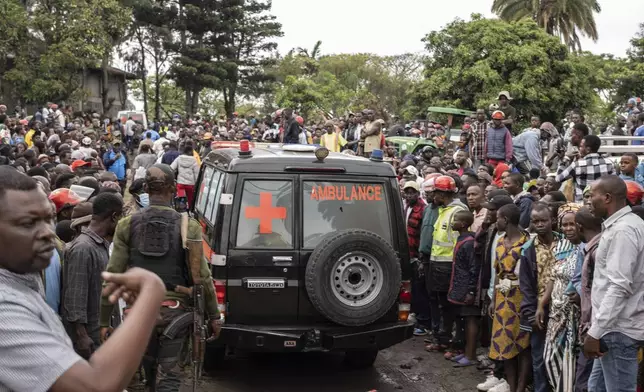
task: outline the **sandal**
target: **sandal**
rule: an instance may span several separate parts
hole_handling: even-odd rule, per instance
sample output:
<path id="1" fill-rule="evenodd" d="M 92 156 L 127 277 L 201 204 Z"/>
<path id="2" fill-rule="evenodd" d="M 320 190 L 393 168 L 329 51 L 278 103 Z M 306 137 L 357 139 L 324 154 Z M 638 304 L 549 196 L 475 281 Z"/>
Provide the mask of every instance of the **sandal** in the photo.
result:
<path id="1" fill-rule="evenodd" d="M 461 350 L 456 350 L 452 349 L 445 352 L 444 357 L 447 360 L 453 360 L 453 359 L 463 353 L 462 352 Z"/>
<path id="2" fill-rule="evenodd" d="M 451 358 L 451 361 L 456 362 L 460 361 L 461 359 L 465 357 L 465 354 L 459 354 Z"/>
<path id="3" fill-rule="evenodd" d="M 460 360 L 456 362 L 453 366 L 455 368 L 467 367 L 475 365 L 477 363 L 474 361 L 472 361 L 465 356 L 463 356 Z"/>
<path id="4" fill-rule="evenodd" d="M 433 343 L 425 346 L 425 350 L 429 352 L 440 352 L 445 351 L 448 347 L 449 346 L 445 345 Z"/>

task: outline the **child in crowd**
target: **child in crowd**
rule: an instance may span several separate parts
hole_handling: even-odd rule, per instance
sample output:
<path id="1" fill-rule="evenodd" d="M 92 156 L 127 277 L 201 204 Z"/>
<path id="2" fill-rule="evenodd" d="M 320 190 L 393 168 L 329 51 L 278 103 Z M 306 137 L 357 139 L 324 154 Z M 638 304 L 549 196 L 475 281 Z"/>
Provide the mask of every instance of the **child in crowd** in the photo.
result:
<path id="1" fill-rule="evenodd" d="M 465 352 L 452 358 L 455 363 L 454 367 L 465 367 L 477 364 L 476 352 L 478 329 L 481 313 L 480 303 L 481 299 L 480 280 L 480 260 L 474 256 L 474 234 L 468 230 L 474 221 L 472 212 L 464 210 L 455 213 L 451 230 L 458 231 L 459 235 L 454 250 L 454 256 L 452 268 L 452 277 L 447 297 L 448 301 L 456 305 L 455 312 L 457 316 L 462 317 L 466 320 Z"/>

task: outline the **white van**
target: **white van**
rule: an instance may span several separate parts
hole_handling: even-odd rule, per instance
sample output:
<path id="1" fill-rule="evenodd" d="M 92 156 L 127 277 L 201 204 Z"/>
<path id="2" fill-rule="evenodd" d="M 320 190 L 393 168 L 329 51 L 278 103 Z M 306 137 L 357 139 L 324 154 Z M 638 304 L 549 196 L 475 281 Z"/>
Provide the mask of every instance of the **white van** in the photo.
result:
<path id="1" fill-rule="evenodd" d="M 118 118 L 124 125 L 130 116 L 136 123 L 143 125 L 143 130 L 148 130 L 148 126 L 147 119 L 145 112 L 141 111 L 118 111 Z"/>

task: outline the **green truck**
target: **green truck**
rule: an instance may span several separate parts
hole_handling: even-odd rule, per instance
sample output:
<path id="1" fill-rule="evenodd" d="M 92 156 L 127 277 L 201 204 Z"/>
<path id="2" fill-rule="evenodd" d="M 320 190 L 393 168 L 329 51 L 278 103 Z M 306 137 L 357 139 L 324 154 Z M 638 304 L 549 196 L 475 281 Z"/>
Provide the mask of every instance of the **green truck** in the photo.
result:
<path id="1" fill-rule="evenodd" d="M 437 149 L 436 143 L 423 137 L 416 137 L 412 136 L 408 137 L 402 136 L 392 136 L 386 138 L 386 141 L 393 143 L 399 155 L 402 156 L 402 151 L 405 150 L 409 153 L 417 155 L 423 147 L 428 146 Z M 431 114 L 440 114 L 447 115 L 448 121 L 448 125 L 452 126 L 454 116 L 463 117 L 471 117 L 475 116 L 475 112 L 467 110 L 443 107 L 428 107 L 428 119 L 436 121 L 436 117 Z M 461 133 L 460 129 L 452 129 L 449 133 L 450 141 L 458 141 Z M 425 120 L 417 120 L 421 122 Z"/>
<path id="2" fill-rule="evenodd" d="M 429 146 L 435 149 L 437 148 L 436 144 L 431 140 L 423 138 L 416 137 L 396 136 L 386 137 L 385 141 L 392 143 L 396 149 L 399 156 L 404 155 L 403 151 L 413 154 L 418 154 L 425 146 Z"/>

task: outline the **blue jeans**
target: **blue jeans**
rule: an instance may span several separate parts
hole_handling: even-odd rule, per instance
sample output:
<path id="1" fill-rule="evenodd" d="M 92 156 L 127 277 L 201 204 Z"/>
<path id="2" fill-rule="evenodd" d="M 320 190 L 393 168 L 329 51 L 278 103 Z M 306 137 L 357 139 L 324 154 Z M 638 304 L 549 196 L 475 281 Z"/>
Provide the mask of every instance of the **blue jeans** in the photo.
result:
<path id="1" fill-rule="evenodd" d="M 531 338 L 531 349 L 534 384 L 534 392 L 548 392 L 551 390 L 546 371 L 544 360 L 545 338 L 545 332 L 541 331 L 532 331 Z"/>
<path id="2" fill-rule="evenodd" d="M 637 358 L 639 343 L 635 340 L 619 332 L 610 332 L 600 339 L 606 344 L 608 351 L 600 358 L 594 360 L 593 368 L 588 383 L 588 390 L 594 392 L 632 392 L 636 391 L 638 366 Z"/>

